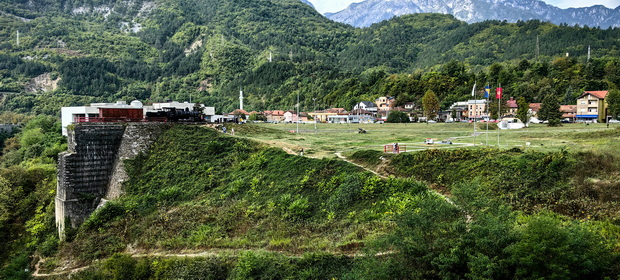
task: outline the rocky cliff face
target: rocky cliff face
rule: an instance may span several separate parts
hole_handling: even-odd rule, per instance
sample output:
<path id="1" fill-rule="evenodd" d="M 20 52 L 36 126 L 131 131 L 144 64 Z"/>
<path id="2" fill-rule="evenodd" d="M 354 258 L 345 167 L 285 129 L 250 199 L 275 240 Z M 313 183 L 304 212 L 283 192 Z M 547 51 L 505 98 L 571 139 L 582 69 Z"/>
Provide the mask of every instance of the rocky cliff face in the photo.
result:
<path id="1" fill-rule="evenodd" d="M 598 26 L 602 28 L 613 27 L 620 27 L 620 8 L 610 9 L 600 5 L 586 8 L 579 8 L 561 9 L 538 0 L 367 0 L 363 2 L 351 4 L 347 9 L 339 12 L 325 15 L 330 19 L 360 27 L 364 27 L 397 16 L 415 13 L 435 13 L 450 14 L 461 20 L 471 23 L 487 20 L 506 20 L 510 22 L 534 19 L 560 24 L 565 23 L 569 25 L 586 25 L 592 27 Z"/>
<path id="2" fill-rule="evenodd" d="M 34 78 L 28 83 L 25 86 L 25 91 L 29 93 L 33 93 L 53 91 L 57 89 L 60 79 L 61 78 L 57 77 L 53 79 L 50 73 L 45 73 L 41 75 Z"/>

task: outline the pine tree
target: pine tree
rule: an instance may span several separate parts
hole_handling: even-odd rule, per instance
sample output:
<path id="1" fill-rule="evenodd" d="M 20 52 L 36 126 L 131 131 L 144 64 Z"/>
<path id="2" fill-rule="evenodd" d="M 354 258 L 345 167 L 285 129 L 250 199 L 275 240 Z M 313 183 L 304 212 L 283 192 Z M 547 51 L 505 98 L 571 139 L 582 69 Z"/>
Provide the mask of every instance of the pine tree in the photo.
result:
<path id="1" fill-rule="evenodd" d="M 517 100 L 518 109 L 516 115 L 517 113 L 517 118 L 523 122 L 527 127 L 529 122 L 530 117 L 529 110 L 529 103 L 527 102 L 526 101 L 524 97 L 518 97 Z"/>
<path id="2" fill-rule="evenodd" d="M 560 103 L 558 99 L 554 96 L 549 94 L 544 97 L 540 110 L 538 113 L 539 120 L 548 121 L 548 126 L 556 126 L 560 125 L 560 121 L 562 114 L 560 111 Z"/>

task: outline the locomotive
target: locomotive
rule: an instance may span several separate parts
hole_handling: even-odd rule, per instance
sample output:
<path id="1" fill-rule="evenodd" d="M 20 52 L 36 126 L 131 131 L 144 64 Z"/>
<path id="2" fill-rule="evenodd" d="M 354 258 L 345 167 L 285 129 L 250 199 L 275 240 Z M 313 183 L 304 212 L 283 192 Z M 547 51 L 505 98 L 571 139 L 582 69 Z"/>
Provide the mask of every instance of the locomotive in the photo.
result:
<path id="1" fill-rule="evenodd" d="M 201 122 L 205 121 L 204 117 L 203 112 L 194 110 L 190 111 L 189 109 L 179 109 L 172 107 L 165 107 L 161 110 L 152 112 L 146 112 L 146 117 L 147 121 L 155 121 L 178 122 Z"/>

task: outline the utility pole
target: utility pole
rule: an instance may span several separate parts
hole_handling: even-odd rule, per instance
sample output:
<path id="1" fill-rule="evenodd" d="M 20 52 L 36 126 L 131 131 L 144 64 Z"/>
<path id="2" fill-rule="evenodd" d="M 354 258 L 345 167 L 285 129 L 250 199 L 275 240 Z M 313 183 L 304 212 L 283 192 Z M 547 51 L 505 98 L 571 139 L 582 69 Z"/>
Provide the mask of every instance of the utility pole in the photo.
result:
<path id="1" fill-rule="evenodd" d="M 297 121 L 296 119 L 297 126 L 296 133 L 299 133 L 299 111 L 300 107 L 299 98 L 299 91 L 298 89 L 297 98 Z"/>
<path id="2" fill-rule="evenodd" d="M 315 115 L 314 114 L 314 119 L 315 123 L 314 121 L 315 135 L 317 131 L 317 124 L 316 109 L 316 98 L 313 98 L 314 104 L 314 110 L 313 108 Z"/>
<path id="3" fill-rule="evenodd" d="M 537 36 L 536 45 L 536 59 L 538 62 L 540 53 L 539 40 L 539 36 Z"/>

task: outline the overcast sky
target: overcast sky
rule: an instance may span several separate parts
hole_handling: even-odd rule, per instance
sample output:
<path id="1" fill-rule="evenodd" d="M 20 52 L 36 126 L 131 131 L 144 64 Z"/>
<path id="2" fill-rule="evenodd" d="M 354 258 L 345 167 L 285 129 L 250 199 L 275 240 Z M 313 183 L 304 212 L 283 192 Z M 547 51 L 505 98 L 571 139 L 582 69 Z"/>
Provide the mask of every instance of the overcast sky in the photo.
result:
<path id="1" fill-rule="evenodd" d="M 561 8 L 578 7 L 583 7 L 596 5 L 600 4 L 606 6 L 610 8 L 617 8 L 620 4 L 620 0 L 542 0 L 547 3 Z M 340 11 L 344 9 L 350 4 L 354 2 L 363 2 L 363 0 L 309 0 L 316 8 L 320 13 L 331 12 L 335 12 Z"/>

